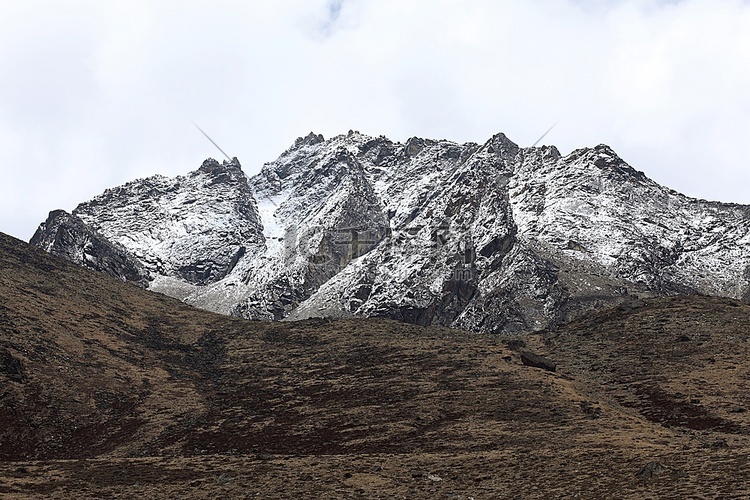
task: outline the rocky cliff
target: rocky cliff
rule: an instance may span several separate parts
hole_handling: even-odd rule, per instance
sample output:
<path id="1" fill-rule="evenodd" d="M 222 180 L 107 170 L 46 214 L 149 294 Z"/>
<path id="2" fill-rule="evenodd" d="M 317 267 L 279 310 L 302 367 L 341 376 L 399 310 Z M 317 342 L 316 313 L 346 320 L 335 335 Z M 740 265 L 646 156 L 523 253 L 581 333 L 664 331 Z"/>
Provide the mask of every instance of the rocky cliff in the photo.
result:
<path id="1" fill-rule="evenodd" d="M 545 328 L 594 308 L 643 296 L 694 293 L 750 299 L 750 207 L 691 199 L 657 184 L 625 163 L 607 145 L 581 149 L 564 156 L 553 147 L 521 148 L 500 133 L 482 144 L 413 138 L 403 143 L 352 132 L 326 140 L 315 133 L 303 138 L 254 176 L 247 179 L 238 162 L 206 161 L 197 171 L 172 179 L 156 176 L 109 190 L 72 211 L 83 229 L 114 244 L 121 258 L 143 267 L 146 286 L 206 309 L 247 318 L 273 320 L 319 316 L 378 316 L 420 324 L 441 324 L 485 332 L 510 332 Z M 44 223 L 31 241 L 46 250 L 125 279 L 123 270 L 81 258 L 80 244 L 56 235 L 62 226 Z"/>

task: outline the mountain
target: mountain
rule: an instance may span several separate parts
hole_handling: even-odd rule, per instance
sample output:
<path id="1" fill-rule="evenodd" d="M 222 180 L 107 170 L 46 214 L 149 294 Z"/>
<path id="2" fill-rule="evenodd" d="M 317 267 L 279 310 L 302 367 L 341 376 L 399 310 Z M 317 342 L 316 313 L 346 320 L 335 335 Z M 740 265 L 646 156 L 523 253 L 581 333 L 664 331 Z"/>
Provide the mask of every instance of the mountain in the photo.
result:
<path id="1" fill-rule="evenodd" d="M 246 321 L 204 311 L 79 266 L 0 233 L 0 496 L 11 498 L 356 498 L 747 498 L 750 419 L 748 408 L 750 306 L 731 299 L 691 296 L 643 299 L 589 315 L 545 333 L 497 336 L 369 318 L 275 322 Z M 527 351 L 544 356 L 556 372 L 525 365 L 532 357 Z"/>
<path id="2" fill-rule="evenodd" d="M 257 175 L 247 178 L 236 159 L 219 163 L 209 158 L 197 171 L 172 179 L 156 176 L 111 189 L 65 215 L 77 224 L 43 223 L 31 241 L 46 250 L 120 278 L 143 283 L 142 275 L 131 267 L 145 270 L 146 286 L 204 309 L 244 318 L 269 320 L 359 316 L 391 318 L 422 325 L 441 325 L 481 332 L 509 333 L 549 328 L 596 309 L 648 297 L 681 293 L 715 295 L 744 300 L 750 299 L 750 207 L 692 199 L 659 185 L 628 165 L 607 146 L 579 149 L 563 157 L 555 147 L 521 148 L 500 133 L 481 144 L 412 138 L 402 144 L 353 132 L 326 140 L 316 133 L 300 138 L 276 160 L 265 165 Z M 95 241 L 110 242 L 99 250 L 80 250 Z M 106 263 L 113 260 L 133 264 L 114 266 Z M 66 237 L 56 235 L 64 227 Z"/>
<path id="3" fill-rule="evenodd" d="M 103 272 L 144 287 L 148 286 L 148 280 L 149 276 L 141 262 L 122 246 L 112 242 L 86 225 L 81 219 L 62 210 L 50 212 L 48 219 L 41 225 L 41 229 L 35 233 L 30 243 L 51 253 L 87 268 Z"/>

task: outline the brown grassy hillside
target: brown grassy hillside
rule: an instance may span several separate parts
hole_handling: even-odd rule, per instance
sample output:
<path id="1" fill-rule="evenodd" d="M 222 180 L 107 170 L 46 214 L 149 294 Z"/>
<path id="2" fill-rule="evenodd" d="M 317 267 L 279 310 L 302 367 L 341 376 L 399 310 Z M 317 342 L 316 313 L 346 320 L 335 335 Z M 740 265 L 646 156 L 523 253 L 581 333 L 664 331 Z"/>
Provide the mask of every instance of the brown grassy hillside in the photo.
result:
<path id="1" fill-rule="evenodd" d="M 65 263 L 4 235 L 0 237 L 0 497 L 77 497 L 448 498 L 740 498 L 748 494 L 748 346 L 750 307 L 724 299 L 685 297 L 661 299 L 603 312 L 544 335 L 498 337 L 377 320 L 307 321 L 295 323 L 254 323 L 214 315 Z M 519 354 L 526 349 L 541 353 L 559 364 L 555 373 L 522 365 Z M 635 475 L 649 462 L 658 462 L 653 478 Z"/>

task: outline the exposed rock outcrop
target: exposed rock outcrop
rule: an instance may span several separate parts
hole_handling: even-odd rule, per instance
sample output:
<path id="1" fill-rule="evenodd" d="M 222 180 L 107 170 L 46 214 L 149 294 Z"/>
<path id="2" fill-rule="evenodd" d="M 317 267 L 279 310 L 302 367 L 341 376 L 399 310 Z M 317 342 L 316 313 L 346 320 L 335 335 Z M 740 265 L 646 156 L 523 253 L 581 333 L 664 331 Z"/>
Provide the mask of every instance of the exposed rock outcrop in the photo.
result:
<path id="1" fill-rule="evenodd" d="M 32 238 L 30 243 L 45 250 L 50 253 L 64 258 L 84 267 L 104 272 L 112 276 L 135 284 L 142 287 L 146 287 L 148 283 L 148 272 L 140 262 L 122 246 L 113 242 L 87 225 L 79 218 L 62 210 L 51 211 L 48 219 L 40 225 Z"/>
<path id="2" fill-rule="evenodd" d="M 402 144 L 352 131 L 327 140 L 313 133 L 299 139 L 278 158 L 248 180 L 236 160 L 220 163 L 209 159 L 196 171 L 174 179 L 156 176 L 111 189 L 73 211 L 89 230 L 121 246 L 146 269 L 150 288 L 178 297 L 199 307 L 252 319 L 298 319 L 316 316 L 380 316 L 421 324 L 442 324 L 476 331 L 504 333 L 543 329 L 603 306 L 631 302 L 639 297 L 685 293 L 719 295 L 745 300 L 750 296 L 750 207 L 691 199 L 655 183 L 623 161 L 606 145 L 580 149 L 563 156 L 555 147 L 521 148 L 501 133 L 480 144 L 413 138 Z M 73 243 L 58 245 L 56 252 L 82 264 Z"/>

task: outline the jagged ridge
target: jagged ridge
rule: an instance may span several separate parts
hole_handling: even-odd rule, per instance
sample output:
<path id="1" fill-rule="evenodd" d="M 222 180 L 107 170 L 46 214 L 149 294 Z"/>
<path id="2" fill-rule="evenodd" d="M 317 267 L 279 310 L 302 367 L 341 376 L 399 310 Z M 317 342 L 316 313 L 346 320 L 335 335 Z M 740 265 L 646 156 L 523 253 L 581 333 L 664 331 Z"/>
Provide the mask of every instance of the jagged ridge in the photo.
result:
<path id="1" fill-rule="evenodd" d="M 420 324 L 440 324 L 487 332 L 507 332 L 545 328 L 595 307 L 646 295 L 699 292 L 748 300 L 749 211 L 746 206 L 694 200 L 659 185 L 628 165 L 605 145 L 577 150 L 563 157 L 555 147 L 521 148 L 499 133 L 483 144 L 412 138 L 404 144 L 353 132 L 327 140 L 311 132 L 248 180 L 237 163 L 208 160 L 195 172 L 173 179 L 153 177 L 110 190 L 72 212 L 92 231 L 118 244 L 148 271 L 149 287 L 203 308 L 247 318 L 272 320 L 318 316 L 382 316 Z M 32 242 L 55 241 L 55 229 L 42 226 Z M 74 255 L 63 242 L 42 248 L 65 256 Z M 123 277 L 120 272 L 101 265 L 101 270 Z"/>

